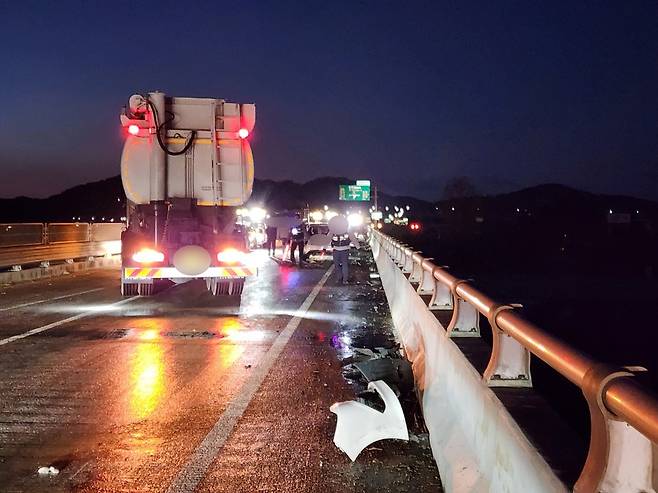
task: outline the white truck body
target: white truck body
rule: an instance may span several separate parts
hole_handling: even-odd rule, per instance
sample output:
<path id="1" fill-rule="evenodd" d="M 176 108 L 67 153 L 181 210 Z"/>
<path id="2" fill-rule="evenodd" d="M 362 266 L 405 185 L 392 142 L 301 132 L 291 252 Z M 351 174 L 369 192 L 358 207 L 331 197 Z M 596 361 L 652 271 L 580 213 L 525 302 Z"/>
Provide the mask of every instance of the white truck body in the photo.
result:
<path id="1" fill-rule="evenodd" d="M 255 122 L 255 105 L 231 103 L 221 99 L 167 97 L 162 93 L 156 92 L 132 97 L 120 120 L 127 134 L 121 159 L 121 177 L 128 201 L 128 229 L 122 241 L 122 289 L 125 294 L 150 294 L 154 279 L 172 279 L 204 278 L 213 294 L 235 294 L 241 291 L 240 281 L 255 271 L 241 260 L 227 261 L 236 258 L 237 253 L 220 258 L 222 249 L 246 251 L 241 242 L 241 232 L 235 230 L 235 207 L 244 204 L 251 195 L 254 176 L 254 161 L 248 137 L 253 130 Z"/>

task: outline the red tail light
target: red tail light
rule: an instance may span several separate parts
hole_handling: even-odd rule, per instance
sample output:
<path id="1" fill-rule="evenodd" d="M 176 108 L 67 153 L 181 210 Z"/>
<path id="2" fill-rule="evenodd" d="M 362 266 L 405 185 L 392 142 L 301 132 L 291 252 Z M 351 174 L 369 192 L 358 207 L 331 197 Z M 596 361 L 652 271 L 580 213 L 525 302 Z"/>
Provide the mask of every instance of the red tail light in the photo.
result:
<path id="1" fill-rule="evenodd" d="M 140 130 L 139 126 L 134 124 L 130 124 L 128 128 L 128 132 L 132 135 L 138 135 L 138 134 Z"/>
<path id="2" fill-rule="evenodd" d="M 248 129 L 244 128 L 240 128 L 238 132 L 238 136 L 242 139 L 244 139 L 248 137 L 250 132 L 249 131 Z"/>

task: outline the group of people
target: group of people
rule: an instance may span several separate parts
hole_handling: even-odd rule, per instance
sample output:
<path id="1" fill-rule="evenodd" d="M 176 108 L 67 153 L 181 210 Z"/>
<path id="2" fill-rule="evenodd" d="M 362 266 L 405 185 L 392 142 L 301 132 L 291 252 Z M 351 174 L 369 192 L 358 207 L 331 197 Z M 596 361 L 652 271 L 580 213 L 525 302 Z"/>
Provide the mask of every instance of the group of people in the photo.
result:
<path id="1" fill-rule="evenodd" d="M 301 267 L 306 259 L 305 254 L 305 246 L 311 234 L 306 224 L 298 217 L 299 222 L 280 234 L 277 226 L 268 224 L 265 230 L 266 237 L 266 241 L 265 245 L 270 255 L 274 256 L 276 249 L 276 243 L 278 238 L 282 241 L 284 256 L 289 245 L 290 262 L 296 263 Z M 339 283 L 347 284 L 349 279 L 349 250 L 353 244 L 358 249 L 360 246 L 358 240 L 354 234 L 348 231 L 346 223 L 344 228 L 338 227 L 337 230 L 329 232 L 331 249 Z M 298 261 L 295 260 L 295 252 L 298 251 Z"/>
<path id="2" fill-rule="evenodd" d="M 290 227 L 284 234 L 278 235 L 278 228 L 272 225 L 268 225 L 265 230 L 266 238 L 265 246 L 269 254 L 273 256 L 276 250 L 276 242 L 278 238 L 281 239 L 285 254 L 286 247 L 290 246 L 290 261 L 295 264 L 295 251 L 298 251 L 298 263 L 300 266 L 305 259 L 304 252 L 305 245 L 308 239 L 308 231 L 303 221 L 300 221 L 297 225 Z"/>

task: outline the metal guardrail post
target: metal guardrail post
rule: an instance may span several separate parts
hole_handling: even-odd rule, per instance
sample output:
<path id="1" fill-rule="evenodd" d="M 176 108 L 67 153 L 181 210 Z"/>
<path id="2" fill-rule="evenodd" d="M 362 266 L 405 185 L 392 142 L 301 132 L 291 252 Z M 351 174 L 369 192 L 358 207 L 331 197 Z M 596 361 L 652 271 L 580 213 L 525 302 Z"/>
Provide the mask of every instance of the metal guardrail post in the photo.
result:
<path id="1" fill-rule="evenodd" d="M 398 264 L 398 268 L 402 266 L 404 261 L 404 252 L 405 244 L 401 243 L 396 244 L 397 257 L 396 262 Z"/>
<path id="2" fill-rule="evenodd" d="M 430 310 L 453 310 L 454 304 L 454 300 L 451 287 L 440 280 L 437 274 L 440 270 L 440 268 L 432 264 L 430 267 L 430 274 L 433 280 L 433 290 L 431 299 L 428 306 Z"/>
<path id="3" fill-rule="evenodd" d="M 430 266 L 434 266 L 429 261 L 429 259 L 423 259 L 420 265 L 421 275 L 421 279 L 417 290 L 418 294 L 423 295 L 429 295 L 434 293 L 435 287 L 435 282 Z"/>
<path id="4" fill-rule="evenodd" d="M 412 256 L 412 268 L 411 273 L 409 277 L 409 282 L 416 284 L 420 284 L 422 280 L 423 276 L 422 262 L 423 258 L 420 254 L 420 252 L 414 252 Z"/>
<path id="5" fill-rule="evenodd" d="M 480 314 L 474 306 L 464 299 L 459 296 L 456 289 L 462 284 L 468 282 L 463 280 L 457 282 L 453 288 L 453 296 L 456 301 L 454 305 L 452 319 L 446 331 L 450 337 L 480 337 L 480 333 L 479 318 Z"/>
<path id="6" fill-rule="evenodd" d="M 518 306 L 510 305 L 497 305 L 491 312 L 488 318 L 492 331 L 492 350 L 489 362 L 483 373 L 483 378 L 490 387 L 532 387 L 532 381 L 530 369 L 531 357 L 529 351 L 518 342 L 499 328 L 496 321 L 497 314 L 503 310 L 512 310 Z"/>
<path id="7" fill-rule="evenodd" d="M 401 251 L 401 244 L 397 242 L 394 239 L 393 243 L 394 253 L 393 257 L 393 261 L 399 266 L 400 264 L 402 252 Z"/>
<path id="8" fill-rule="evenodd" d="M 403 256 L 402 272 L 405 274 L 411 274 L 413 267 L 413 257 L 414 251 L 410 248 L 405 248 L 403 252 L 404 258 Z"/>
<path id="9" fill-rule="evenodd" d="M 651 441 L 627 423 L 608 411 L 604 403 L 604 396 L 607 386 L 615 380 L 634 377 L 633 370 L 647 371 L 643 369 L 613 368 L 603 364 L 596 364 L 586 373 L 582 388 L 590 413 L 591 436 L 588 455 L 580 476 L 574 487 L 575 493 L 587 493 L 595 491 L 638 491 L 646 492 L 653 491 L 651 474 L 653 463 Z"/>
<path id="10" fill-rule="evenodd" d="M 603 365 L 545 332 L 515 313 L 514 305 L 501 305 L 477 290 L 465 280 L 459 280 L 418 254 L 414 260 L 423 270 L 417 290 L 418 294 L 431 294 L 435 304 L 442 285 L 456 301 L 448 333 L 460 332 L 478 323 L 479 314 L 487 318 L 494 332 L 492 354 L 482 378 L 491 386 L 507 386 L 528 387 L 532 385 L 530 370 L 530 353 L 535 355 L 582 390 L 590 411 L 592 433 L 587 461 L 573 490 L 578 493 L 590 493 L 600 491 L 608 493 L 620 493 L 628 491 L 652 491 L 653 444 L 658 444 L 658 398 L 632 379 L 634 369 L 616 369 Z M 373 235 L 394 262 L 403 267 L 403 245 L 375 230 Z"/>

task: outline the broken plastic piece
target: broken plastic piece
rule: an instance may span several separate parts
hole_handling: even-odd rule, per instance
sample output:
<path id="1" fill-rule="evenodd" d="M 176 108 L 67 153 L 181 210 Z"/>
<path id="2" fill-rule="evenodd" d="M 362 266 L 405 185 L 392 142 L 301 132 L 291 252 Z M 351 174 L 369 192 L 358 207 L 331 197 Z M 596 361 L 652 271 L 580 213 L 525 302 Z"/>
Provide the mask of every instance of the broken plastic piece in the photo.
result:
<path id="1" fill-rule="evenodd" d="M 384 381 L 390 384 L 411 389 L 413 386 L 413 373 L 410 364 L 405 359 L 377 358 L 365 361 L 355 362 L 353 366 L 360 372 L 367 381 Z"/>
<path id="2" fill-rule="evenodd" d="M 368 389 L 374 389 L 385 403 L 385 409 L 383 413 L 359 402 L 350 401 L 335 403 L 330 407 L 331 412 L 337 415 L 337 423 L 334 438 L 334 444 L 347 455 L 354 462 L 362 450 L 372 443 L 385 439 L 395 439 L 410 440 L 403 411 L 401 406 L 393 390 L 383 381 L 374 381 L 369 383 Z"/>
<path id="3" fill-rule="evenodd" d="M 375 352 L 368 348 L 366 348 L 355 347 L 353 348 L 355 352 L 369 357 L 370 358 L 376 358 L 379 356 L 378 355 L 374 353 Z"/>

